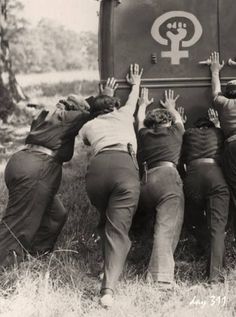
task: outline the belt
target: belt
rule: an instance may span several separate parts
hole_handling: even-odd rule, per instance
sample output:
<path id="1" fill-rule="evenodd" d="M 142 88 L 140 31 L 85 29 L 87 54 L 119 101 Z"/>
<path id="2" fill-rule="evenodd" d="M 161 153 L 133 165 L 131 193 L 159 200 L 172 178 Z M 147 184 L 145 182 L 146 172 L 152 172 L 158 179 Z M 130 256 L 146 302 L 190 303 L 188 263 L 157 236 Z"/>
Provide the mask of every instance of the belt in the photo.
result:
<path id="1" fill-rule="evenodd" d="M 147 183 L 148 179 L 148 171 L 150 171 L 155 168 L 164 167 L 169 167 L 176 168 L 176 166 L 173 162 L 165 161 L 157 161 L 159 162 L 155 162 L 149 165 L 147 165 L 147 162 L 145 162 L 143 163 L 144 171 L 144 184 Z"/>
<path id="2" fill-rule="evenodd" d="M 236 135 L 233 135 L 231 136 L 224 141 L 227 143 L 229 143 L 236 140 Z"/>
<path id="3" fill-rule="evenodd" d="M 128 153 L 128 150 L 127 145 L 117 144 L 113 145 L 107 146 L 101 149 L 96 155 L 103 152 L 108 151 L 119 151 Z"/>
<path id="4" fill-rule="evenodd" d="M 52 150 L 48 148 L 44 147 L 40 145 L 26 144 L 26 146 L 22 149 L 25 150 L 31 150 L 35 152 L 38 152 L 43 153 L 55 158 L 56 154 L 55 151 Z"/>
<path id="5" fill-rule="evenodd" d="M 167 161 L 157 161 L 159 162 L 155 162 L 147 166 L 148 171 L 149 170 L 157 167 L 172 167 L 176 168 L 176 166 L 173 162 Z"/>
<path id="6" fill-rule="evenodd" d="M 218 164 L 216 160 L 212 158 L 198 158 L 200 159 L 195 159 L 191 161 L 187 164 L 187 168 L 193 166 L 195 166 L 205 164 Z"/>
<path id="7" fill-rule="evenodd" d="M 139 170 L 138 162 L 137 161 L 136 154 L 131 143 L 127 143 L 127 145 L 120 144 L 116 144 L 102 148 L 98 153 L 95 154 L 97 155 L 104 152 L 109 151 L 115 151 L 124 152 L 131 156 L 133 162 L 136 169 Z"/>

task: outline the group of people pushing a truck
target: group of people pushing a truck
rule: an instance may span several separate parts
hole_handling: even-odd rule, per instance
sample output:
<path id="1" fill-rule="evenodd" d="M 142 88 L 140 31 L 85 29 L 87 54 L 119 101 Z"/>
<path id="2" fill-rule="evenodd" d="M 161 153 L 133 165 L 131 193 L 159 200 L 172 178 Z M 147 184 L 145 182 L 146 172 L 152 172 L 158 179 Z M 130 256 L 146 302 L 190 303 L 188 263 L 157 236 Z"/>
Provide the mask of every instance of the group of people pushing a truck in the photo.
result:
<path id="1" fill-rule="evenodd" d="M 165 91 L 164 100 L 160 100 L 160 107 L 148 111 L 147 106 L 153 103 L 153 99 L 149 99 L 149 89 L 140 87 L 143 70 L 136 64 L 131 64 L 126 79 L 132 90 L 124 106 L 114 95 L 118 86 L 114 78 L 108 78 L 98 96 L 84 99 L 76 95 L 71 95 L 66 99 L 60 100 L 53 109 L 43 109 L 33 121 L 23 149 L 12 155 L 5 168 L 5 179 L 9 194 L 9 200 L 0 225 L 0 266 L 5 267 L 24 259 L 26 254 L 35 255 L 45 254 L 51 252 L 67 218 L 67 213 L 57 194 L 61 180 L 62 164 L 73 157 L 75 138 L 79 133 L 85 144 L 91 146 L 93 153 L 85 179 L 87 193 L 91 203 L 99 211 L 100 217 L 98 232 L 101 239 L 104 259 L 100 301 L 103 306 L 108 307 L 112 306 L 114 299 L 114 290 L 122 270 L 131 245 L 129 231 L 140 199 L 143 204 L 145 212 L 155 211 L 155 220 L 152 252 L 147 270 L 147 281 L 158 284 L 161 289 L 171 289 L 174 284 L 174 252 L 178 243 L 184 218 L 184 208 L 188 226 L 200 243 L 209 243 L 209 257 L 207 272 L 209 283 L 224 282 L 223 266 L 225 231 L 228 218 L 230 194 L 235 204 L 236 192 L 236 81 L 228 81 L 225 93 L 221 93 L 220 72 L 224 65 L 219 59 L 219 53 L 213 52 L 210 56 L 210 69 L 212 76 L 212 88 L 213 108 L 208 109 L 208 116 L 197 118 L 193 128 L 185 129 L 186 117 L 183 107 L 177 107 L 178 96 L 171 90 Z M 142 167 L 141 180 L 136 156 L 138 139 L 138 150 Z M 136 130 L 134 126 L 134 113 L 136 113 Z"/>

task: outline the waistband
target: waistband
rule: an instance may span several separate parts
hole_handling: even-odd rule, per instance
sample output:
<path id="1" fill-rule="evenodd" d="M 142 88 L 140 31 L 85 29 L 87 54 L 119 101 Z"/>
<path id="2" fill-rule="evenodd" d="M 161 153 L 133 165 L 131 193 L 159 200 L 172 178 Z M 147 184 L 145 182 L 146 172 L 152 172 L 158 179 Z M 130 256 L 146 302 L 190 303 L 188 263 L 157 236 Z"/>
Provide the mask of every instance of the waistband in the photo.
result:
<path id="1" fill-rule="evenodd" d="M 108 152 L 112 152 L 114 153 L 115 151 L 125 153 L 129 155 L 132 159 L 133 162 L 136 169 L 139 170 L 138 162 L 137 161 L 136 154 L 131 143 L 127 143 L 126 145 L 120 144 L 116 144 L 109 146 L 105 147 L 98 152 L 95 156 L 100 154 Z"/>
<path id="2" fill-rule="evenodd" d="M 200 159 L 195 159 L 191 161 L 187 164 L 187 168 L 193 166 L 195 166 L 205 164 L 218 164 L 216 160 L 212 158 L 198 158 Z"/>
<path id="3" fill-rule="evenodd" d="M 224 141 L 227 143 L 228 143 L 232 142 L 236 140 L 236 135 L 233 135 L 231 136 Z"/>
<path id="4" fill-rule="evenodd" d="M 109 151 L 116 151 L 129 153 L 128 150 L 127 145 L 117 144 L 114 145 L 106 146 L 96 153 L 96 155 L 97 155 L 104 152 Z"/>
<path id="5" fill-rule="evenodd" d="M 159 162 L 155 162 L 149 165 L 146 164 L 147 171 L 148 170 L 150 170 L 154 168 L 161 167 L 169 167 L 176 168 L 176 166 L 173 162 L 165 161 L 157 161 Z M 145 166 L 145 163 L 144 164 Z"/>
<path id="6" fill-rule="evenodd" d="M 52 150 L 48 148 L 44 147 L 40 145 L 26 144 L 22 150 L 30 150 L 34 152 L 38 152 L 46 154 L 54 158 L 56 157 L 56 155 L 55 151 Z"/>

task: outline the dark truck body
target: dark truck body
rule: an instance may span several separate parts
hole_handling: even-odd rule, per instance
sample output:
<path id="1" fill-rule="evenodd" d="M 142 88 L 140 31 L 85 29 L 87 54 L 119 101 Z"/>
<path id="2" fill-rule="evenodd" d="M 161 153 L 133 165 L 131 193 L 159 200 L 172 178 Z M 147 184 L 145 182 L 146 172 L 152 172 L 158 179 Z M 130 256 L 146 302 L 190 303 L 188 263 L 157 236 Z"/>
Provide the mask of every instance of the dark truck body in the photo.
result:
<path id="1" fill-rule="evenodd" d="M 236 0 L 102 0 L 100 14 L 100 55 L 99 60 L 101 81 L 105 81 L 107 77 L 115 76 L 119 83 L 118 95 L 124 103 L 129 93 L 129 87 L 126 83 L 125 78 L 130 63 L 138 63 L 144 70 L 142 85 L 150 88 L 150 96 L 155 98 L 155 106 L 159 104 L 159 100 L 163 97 L 164 90 L 170 88 L 181 96 L 177 104 L 184 106 L 188 119 L 188 126 L 199 117 L 205 114 L 212 101 L 211 94 L 211 84 L 209 66 L 197 64 L 199 61 L 206 60 L 212 51 L 219 51 L 221 57 L 226 63 L 230 58 L 234 59 L 236 55 L 235 25 L 236 21 Z M 223 87 L 227 81 L 236 77 L 236 68 L 227 64 L 222 71 L 221 76 Z"/>

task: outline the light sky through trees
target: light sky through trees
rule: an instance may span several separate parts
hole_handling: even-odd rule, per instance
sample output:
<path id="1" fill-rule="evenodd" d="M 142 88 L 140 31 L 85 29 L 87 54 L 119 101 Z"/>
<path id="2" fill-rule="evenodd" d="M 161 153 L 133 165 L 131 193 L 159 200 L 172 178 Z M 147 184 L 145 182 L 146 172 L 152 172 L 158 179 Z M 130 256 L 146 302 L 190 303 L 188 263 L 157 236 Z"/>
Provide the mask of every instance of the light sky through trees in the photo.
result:
<path id="1" fill-rule="evenodd" d="M 32 23 L 35 24 L 42 18 L 48 18 L 54 20 L 58 23 L 63 25 L 68 28 L 78 32 L 85 31 L 91 31 L 96 33 L 98 28 L 98 17 L 97 13 L 99 9 L 99 2 L 95 0 L 21 0 L 21 1 L 25 7 L 24 12 L 24 17 Z"/>

